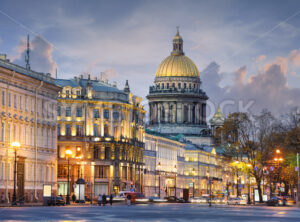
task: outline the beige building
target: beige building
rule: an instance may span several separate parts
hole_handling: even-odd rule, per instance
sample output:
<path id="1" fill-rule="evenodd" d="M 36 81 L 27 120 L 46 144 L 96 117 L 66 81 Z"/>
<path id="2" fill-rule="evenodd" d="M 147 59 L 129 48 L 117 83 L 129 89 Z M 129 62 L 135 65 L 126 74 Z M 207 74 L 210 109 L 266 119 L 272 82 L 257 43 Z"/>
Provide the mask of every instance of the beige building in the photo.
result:
<path id="1" fill-rule="evenodd" d="M 131 95 L 128 84 L 126 83 L 124 90 L 119 90 L 115 85 L 111 85 L 106 82 L 95 79 L 85 78 L 81 77 L 71 79 L 57 79 L 56 84 L 62 87 L 58 100 L 58 194 L 67 195 L 67 182 L 68 162 L 65 154 L 66 150 L 72 150 L 72 155 L 70 158 L 70 194 L 74 193 L 79 198 L 78 179 L 83 178 L 85 185 L 84 195 L 88 197 L 95 196 L 102 194 L 118 193 L 119 191 L 128 190 L 143 191 L 143 179 L 144 121 L 145 110 L 141 104 L 141 98 Z"/>
<path id="2" fill-rule="evenodd" d="M 17 199 L 24 197 L 26 201 L 30 202 L 42 199 L 42 191 L 44 183 L 52 185 L 52 191 L 56 193 L 56 176 L 57 168 L 56 159 L 57 155 L 56 118 L 57 94 L 60 88 L 54 84 L 54 80 L 50 75 L 36 72 L 11 63 L 7 60 L 5 55 L 0 56 L 0 201 L 7 203 L 12 201 L 14 180 L 14 149 L 11 144 L 14 142 L 19 142 L 21 147 L 17 149 L 17 174 L 16 178 L 17 192 Z"/>
<path id="3" fill-rule="evenodd" d="M 162 198 L 168 196 L 174 196 L 176 191 L 176 197 L 183 197 L 184 179 L 184 147 L 185 145 L 175 140 L 147 129 L 145 136 L 145 146 L 144 157 L 145 167 L 144 186 L 145 196 L 149 197 L 152 196 L 159 196 Z"/>

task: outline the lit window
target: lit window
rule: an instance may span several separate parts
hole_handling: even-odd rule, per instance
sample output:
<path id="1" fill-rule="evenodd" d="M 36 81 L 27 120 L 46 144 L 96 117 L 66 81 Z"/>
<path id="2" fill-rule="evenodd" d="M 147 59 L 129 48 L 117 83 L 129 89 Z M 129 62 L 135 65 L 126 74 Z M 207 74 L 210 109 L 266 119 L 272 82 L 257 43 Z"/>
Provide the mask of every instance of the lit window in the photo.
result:
<path id="1" fill-rule="evenodd" d="M 99 110 L 98 109 L 95 109 L 93 110 L 94 118 L 100 118 Z"/>
<path id="2" fill-rule="evenodd" d="M 66 117 L 70 117 L 71 115 L 71 107 L 66 107 Z"/>
<path id="3" fill-rule="evenodd" d="M 76 117 L 82 117 L 82 107 L 77 107 L 76 112 Z"/>
<path id="4" fill-rule="evenodd" d="M 104 117 L 105 119 L 109 119 L 109 110 L 105 109 L 107 110 L 104 110 Z"/>

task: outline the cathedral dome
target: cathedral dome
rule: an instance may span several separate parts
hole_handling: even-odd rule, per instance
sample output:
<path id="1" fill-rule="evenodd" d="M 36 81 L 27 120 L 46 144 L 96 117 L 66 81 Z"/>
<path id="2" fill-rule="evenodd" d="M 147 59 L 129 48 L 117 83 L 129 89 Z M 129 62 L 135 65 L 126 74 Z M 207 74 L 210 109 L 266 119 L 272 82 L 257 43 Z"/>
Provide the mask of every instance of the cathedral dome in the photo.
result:
<path id="1" fill-rule="evenodd" d="M 173 50 L 170 56 L 169 56 L 162 61 L 157 70 L 155 76 L 158 77 L 200 77 L 200 74 L 197 68 L 197 67 L 191 59 L 184 55 L 183 48 L 183 42 L 182 38 L 179 34 L 179 33 L 178 29 L 177 32 L 173 40 Z"/>

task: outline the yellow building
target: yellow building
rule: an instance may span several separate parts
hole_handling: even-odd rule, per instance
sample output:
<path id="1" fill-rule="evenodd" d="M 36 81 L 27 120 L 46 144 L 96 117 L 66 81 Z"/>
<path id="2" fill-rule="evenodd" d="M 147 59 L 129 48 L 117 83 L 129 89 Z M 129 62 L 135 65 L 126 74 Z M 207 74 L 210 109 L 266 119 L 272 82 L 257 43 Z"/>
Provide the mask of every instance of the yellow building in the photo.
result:
<path id="1" fill-rule="evenodd" d="M 76 181 L 80 178 L 85 179 L 85 196 L 89 197 L 103 194 L 118 193 L 119 191 L 128 190 L 143 191 L 143 156 L 144 144 L 143 140 L 144 136 L 144 117 L 145 113 L 144 108 L 141 104 L 142 99 L 131 94 L 129 88 L 127 81 L 124 90 L 117 89 L 115 85 L 111 85 L 105 82 L 96 79 L 84 78 L 82 76 L 74 79 L 58 79 L 55 83 L 63 88 L 59 94 L 58 105 L 58 194 L 67 195 L 67 177 L 68 167 L 65 152 L 71 149 L 72 155 L 70 158 L 70 192 L 75 194 L 78 199 L 78 187 Z"/>
<path id="2" fill-rule="evenodd" d="M 7 60 L 5 54 L 0 57 L 0 201 L 6 203 L 11 202 L 13 195 L 15 150 L 17 159 L 16 186 L 16 190 L 17 200 L 24 198 L 25 202 L 29 202 L 42 200 L 42 190 L 44 184 L 52 185 L 52 192 L 56 193 L 56 177 L 57 167 L 56 156 L 57 158 L 56 115 L 57 95 L 60 89 L 55 83 L 53 78 L 48 74 L 39 73 L 31 70 L 11 63 Z M 18 142 L 21 147 L 12 147 L 13 142 Z"/>

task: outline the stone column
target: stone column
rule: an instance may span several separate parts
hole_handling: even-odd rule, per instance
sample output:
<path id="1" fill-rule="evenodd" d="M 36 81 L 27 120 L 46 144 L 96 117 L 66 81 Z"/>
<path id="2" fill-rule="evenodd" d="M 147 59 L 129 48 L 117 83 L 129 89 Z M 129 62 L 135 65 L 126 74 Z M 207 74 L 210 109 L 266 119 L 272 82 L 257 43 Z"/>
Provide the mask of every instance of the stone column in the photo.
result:
<path id="1" fill-rule="evenodd" d="M 204 103 L 203 106 L 203 124 L 207 123 L 206 122 L 206 103 Z"/>
<path id="2" fill-rule="evenodd" d="M 192 122 L 192 109 L 191 104 L 188 104 L 188 124 L 191 124 Z"/>
<path id="3" fill-rule="evenodd" d="M 203 114 L 202 107 L 202 103 L 199 103 L 199 121 L 202 126 L 203 118 Z"/>
<path id="4" fill-rule="evenodd" d="M 159 102 L 157 105 L 157 122 L 160 123 L 161 121 L 161 105 Z"/>
<path id="5" fill-rule="evenodd" d="M 177 102 L 174 102 L 174 123 L 177 123 Z"/>

